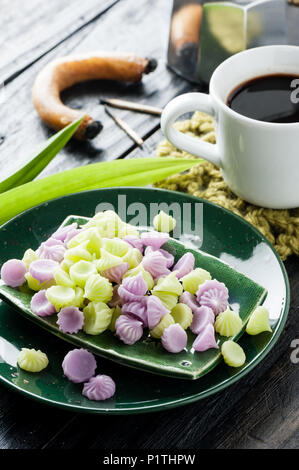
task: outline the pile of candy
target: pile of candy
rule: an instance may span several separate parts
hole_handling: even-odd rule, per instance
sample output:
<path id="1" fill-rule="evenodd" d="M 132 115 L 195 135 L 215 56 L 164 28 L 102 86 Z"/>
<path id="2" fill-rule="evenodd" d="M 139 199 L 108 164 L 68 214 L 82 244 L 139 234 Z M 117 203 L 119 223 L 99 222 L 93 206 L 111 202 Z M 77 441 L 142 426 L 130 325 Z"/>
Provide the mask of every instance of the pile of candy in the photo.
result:
<path id="1" fill-rule="evenodd" d="M 62 332 L 74 335 L 81 330 L 90 335 L 98 335 L 108 329 L 127 345 L 132 345 L 142 338 L 146 330 L 152 338 L 160 339 L 163 346 L 169 353 L 179 353 L 187 347 L 187 328 L 197 335 L 191 348 L 198 352 L 218 347 L 215 337 L 215 331 L 223 336 L 231 337 L 239 333 L 242 327 L 242 321 L 238 314 L 230 309 L 228 301 L 229 293 L 225 284 L 212 278 L 209 272 L 196 266 L 192 252 L 187 252 L 175 263 L 174 256 L 163 247 L 169 239 L 169 233 L 160 230 L 172 230 L 175 226 L 175 219 L 161 211 L 154 219 L 154 226 L 157 230 L 139 233 L 136 228 L 124 222 L 113 211 L 105 211 L 97 214 L 86 224 L 79 228 L 76 223 L 63 227 L 56 232 L 35 251 L 27 249 L 22 260 L 12 259 L 3 264 L 0 277 L 9 286 L 36 291 L 31 300 L 32 313 L 42 317 L 57 314 L 57 324 Z M 270 329 L 268 318 L 264 311 L 251 318 L 248 333 L 253 334 Z M 224 359 L 233 366 L 236 361 L 226 352 Z M 90 376 L 91 385 L 85 389 L 91 389 L 100 379 Z"/>

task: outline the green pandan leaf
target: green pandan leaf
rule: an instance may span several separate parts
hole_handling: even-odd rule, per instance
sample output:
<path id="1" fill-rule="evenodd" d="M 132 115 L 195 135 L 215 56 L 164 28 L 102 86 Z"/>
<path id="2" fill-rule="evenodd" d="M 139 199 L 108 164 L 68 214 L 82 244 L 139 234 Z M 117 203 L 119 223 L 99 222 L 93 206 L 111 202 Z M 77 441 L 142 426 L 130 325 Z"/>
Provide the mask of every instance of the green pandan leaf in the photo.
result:
<path id="1" fill-rule="evenodd" d="M 198 164 L 201 160 L 182 159 L 167 157 L 161 158 L 140 158 L 124 160 L 118 160 L 87 165 L 56 174 L 19 186 L 4 193 L 0 194 L 0 224 L 4 223 L 16 215 L 34 206 L 54 198 L 81 191 L 99 188 L 125 186 L 142 186 L 155 183 L 169 176 L 185 171 Z"/>
<path id="2" fill-rule="evenodd" d="M 31 181 L 45 168 L 56 155 L 66 144 L 78 128 L 83 118 L 82 117 L 55 134 L 46 141 L 35 156 L 30 159 L 29 162 L 12 175 L 0 183 L 0 193 L 2 193 L 16 187 Z"/>

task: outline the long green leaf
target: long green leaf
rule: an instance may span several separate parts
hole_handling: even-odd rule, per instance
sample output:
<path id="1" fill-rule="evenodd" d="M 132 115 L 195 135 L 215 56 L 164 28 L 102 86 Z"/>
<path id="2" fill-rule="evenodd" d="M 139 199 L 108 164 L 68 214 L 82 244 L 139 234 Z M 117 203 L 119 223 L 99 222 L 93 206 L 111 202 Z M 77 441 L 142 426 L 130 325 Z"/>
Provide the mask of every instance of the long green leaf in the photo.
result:
<path id="1" fill-rule="evenodd" d="M 173 174 L 179 173 L 186 170 L 199 163 L 201 160 L 192 160 L 167 157 L 161 158 L 140 158 L 92 164 L 58 173 L 23 185 L 10 190 L 0 195 L 0 225 L 4 223 L 16 215 L 36 205 L 54 198 L 73 193 L 96 188 L 127 186 L 141 186 L 157 182 Z"/>
<path id="2" fill-rule="evenodd" d="M 27 164 L 21 168 L 15 173 L 0 183 L 0 193 L 4 192 L 33 180 L 50 162 L 56 155 L 66 144 L 73 135 L 79 126 L 83 118 L 82 117 L 55 134 L 46 141 L 35 156 L 31 158 Z"/>

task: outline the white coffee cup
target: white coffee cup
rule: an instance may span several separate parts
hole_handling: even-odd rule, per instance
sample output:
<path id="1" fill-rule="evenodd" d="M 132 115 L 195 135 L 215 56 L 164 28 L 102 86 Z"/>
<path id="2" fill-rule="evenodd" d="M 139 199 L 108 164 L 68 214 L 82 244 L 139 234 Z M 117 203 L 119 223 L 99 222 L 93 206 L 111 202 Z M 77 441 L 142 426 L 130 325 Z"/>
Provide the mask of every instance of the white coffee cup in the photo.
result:
<path id="1" fill-rule="evenodd" d="M 167 139 L 178 148 L 209 161 L 220 167 L 225 181 L 234 193 L 249 202 L 264 207 L 281 209 L 299 207 L 299 123 L 272 123 L 260 121 L 246 117 L 232 110 L 226 104 L 228 96 L 235 87 L 253 78 L 279 73 L 284 74 L 299 75 L 299 46 L 278 46 L 256 47 L 239 53 L 231 57 L 218 66 L 211 77 L 209 94 L 199 93 L 187 93 L 173 99 L 164 109 L 161 119 L 161 127 Z M 216 129 L 216 144 L 211 144 L 181 133 L 172 126 L 181 115 L 197 110 L 204 111 L 214 117 Z"/>

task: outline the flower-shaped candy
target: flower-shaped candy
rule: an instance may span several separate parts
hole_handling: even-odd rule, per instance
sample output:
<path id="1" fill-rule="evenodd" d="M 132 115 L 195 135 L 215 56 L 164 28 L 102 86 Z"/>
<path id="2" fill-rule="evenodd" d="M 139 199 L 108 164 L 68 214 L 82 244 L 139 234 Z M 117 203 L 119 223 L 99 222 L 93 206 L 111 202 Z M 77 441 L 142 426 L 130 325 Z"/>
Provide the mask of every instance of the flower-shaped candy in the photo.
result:
<path id="1" fill-rule="evenodd" d="M 62 332 L 71 334 L 76 333 L 83 328 L 84 321 L 84 317 L 83 312 L 76 307 L 70 306 L 71 307 L 66 307 L 60 310 L 58 314 L 58 318 L 57 323 L 59 326 L 59 328 Z"/>
<path id="2" fill-rule="evenodd" d="M 209 349 L 213 348 L 217 349 L 219 348 L 216 342 L 215 337 L 215 332 L 214 328 L 212 324 L 207 324 L 206 326 L 197 337 L 194 342 L 193 345 L 194 350 L 198 352 L 203 352 Z"/>
<path id="3" fill-rule="evenodd" d="M 75 383 L 80 383 L 88 381 L 94 374 L 97 366 L 96 361 L 92 353 L 86 350 L 81 348 L 72 350 L 67 353 L 63 361 L 62 366 L 64 374 L 69 380 Z"/>
<path id="4" fill-rule="evenodd" d="M 42 290 L 33 295 L 30 305 L 32 312 L 38 316 L 42 317 L 49 316 L 57 312 L 55 308 L 46 297 L 46 290 Z"/>
<path id="5" fill-rule="evenodd" d="M 82 394 L 90 400 L 98 401 L 102 401 L 111 398 L 115 393 L 115 383 L 112 378 L 106 375 L 98 375 L 89 379 L 89 381 L 84 384 Z"/>
<path id="6" fill-rule="evenodd" d="M 189 252 L 187 252 L 182 256 L 172 269 L 172 270 L 176 272 L 177 279 L 181 279 L 181 278 L 189 273 L 194 269 L 195 259 L 193 254 Z"/>
<path id="7" fill-rule="evenodd" d="M 213 310 L 210 308 L 206 306 L 202 306 L 200 307 L 199 307 L 194 311 L 193 316 L 192 322 L 190 328 L 193 333 L 198 335 L 198 334 L 202 332 L 208 324 L 214 325 L 215 317 Z"/>
<path id="8" fill-rule="evenodd" d="M 16 259 L 11 259 L 4 263 L 1 269 L 1 278 L 5 284 L 11 287 L 18 287 L 22 285 L 25 281 L 25 276 L 27 268 L 24 262 L 20 260 Z"/>
<path id="9" fill-rule="evenodd" d="M 116 330 L 116 334 L 126 345 L 131 345 L 137 342 L 143 335 L 143 331 L 142 322 L 131 317 L 127 315 L 122 314 L 116 321 L 115 326 Z"/>
<path id="10" fill-rule="evenodd" d="M 139 273 L 138 275 L 131 277 L 124 278 L 122 284 L 119 286 L 118 291 L 119 296 L 126 302 L 139 301 L 146 293 L 148 288 L 147 284 L 143 278 L 142 273 Z"/>
<path id="11" fill-rule="evenodd" d="M 156 250 L 158 249 L 169 240 L 169 234 L 167 233 L 163 233 L 155 231 L 150 231 L 152 232 L 143 232 L 141 235 L 141 240 L 144 246 L 151 246 L 152 248 Z"/>
<path id="12" fill-rule="evenodd" d="M 197 300 L 200 305 L 209 307 L 213 310 L 215 315 L 217 315 L 225 310 L 228 306 L 228 300 L 229 294 L 225 284 L 220 282 L 216 280 L 206 280 L 203 284 L 199 285 L 196 295 L 197 295 Z"/>
<path id="13" fill-rule="evenodd" d="M 163 347 L 169 352 L 174 353 L 178 353 L 182 351 L 186 347 L 187 343 L 187 334 L 180 324 L 176 323 L 169 326 L 164 330 L 163 334 L 161 339 Z"/>
<path id="14" fill-rule="evenodd" d="M 50 280 L 54 279 L 54 270 L 59 267 L 59 265 L 56 261 L 49 259 L 40 259 L 36 261 L 34 261 L 30 264 L 29 271 L 30 275 L 35 279 L 42 283 Z"/>
<path id="15" fill-rule="evenodd" d="M 127 263 L 123 263 L 119 265 L 112 267 L 101 272 L 101 275 L 105 277 L 111 281 L 120 284 L 124 275 L 128 270 L 129 268 L 129 264 Z"/>

